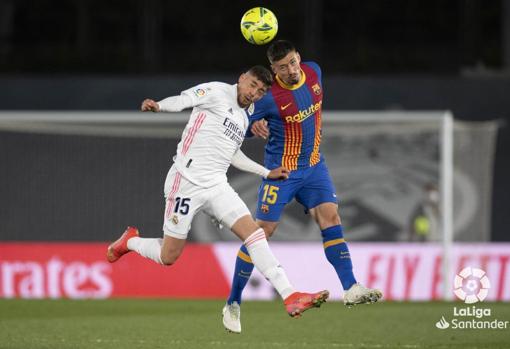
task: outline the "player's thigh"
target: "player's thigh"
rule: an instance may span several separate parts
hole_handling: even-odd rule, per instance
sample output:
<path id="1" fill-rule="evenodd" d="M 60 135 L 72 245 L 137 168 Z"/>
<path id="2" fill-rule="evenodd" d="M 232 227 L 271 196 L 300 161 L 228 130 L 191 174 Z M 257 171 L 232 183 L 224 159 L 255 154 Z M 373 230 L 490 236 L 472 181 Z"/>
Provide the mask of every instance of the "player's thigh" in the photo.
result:
<path id="1" fill-rule="evenodd" d="M 177 239 L 186 240 L 193 218 L 202 208 L 208 197 L 209 189 L 199 187 L 188 181 L 178 172 L 176 172 L 166 180 L 171 184 L 170 189 L 166 194 L 163 230 L 165 236 L 170 236 Z"/>
<path id="2" fill-rule="evenodd" d="M 294 198 L 295 194 L 302 182 L 302 178 L 294 178 L 292 177 L 286 180 L 278 180 L 264 179 L 259 187 L 258 196 L 256 218 L 261 221 L 268 222 L 277 222 L 279 221 L 284 208 Z"/>
<path id="3" fill-rule="evenodd" d="M 239 196 L 237 192 L 227 183 L 222 183 L 209 192 L 207 201 L 204 205 L 204 211 L 215 218 L 219 222 L 223 225 L 231 229 L 236 221 L 245 216 L 252 216 L 248 208 L 244 202 Z"/>
<path id="4" fill-rule="evenodd" d="M 324 162 L 320 162 L 307 177 L 303 184 L 296 193 L 296 200 L 304 206 L 307 212 L 308 211 L 324 203 L 332 203 L 337 205 L 338 201 L 333 181 Z M 326 206 L 331 207 L 331 204 Z"/>

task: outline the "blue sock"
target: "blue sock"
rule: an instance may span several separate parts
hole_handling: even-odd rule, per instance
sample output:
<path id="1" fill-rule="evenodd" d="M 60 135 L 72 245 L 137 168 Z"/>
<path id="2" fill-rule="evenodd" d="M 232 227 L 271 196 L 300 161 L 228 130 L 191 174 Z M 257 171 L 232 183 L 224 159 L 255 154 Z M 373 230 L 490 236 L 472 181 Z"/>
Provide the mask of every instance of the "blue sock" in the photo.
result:
<path id="1" fill-rule="evenodd" d="M 356 283 L 356 280 L 353 273 L 353 268 L 349 251 L 346 243 L 343 237 L 342 225 L 337 225 L 325 229 L 321 231 L 323 239 L 324 250 L 328 261 L 332 264 L 336 271 L 344 290 L 348 290 L 352 285 Z"/>
<path id="2" fill-rule="evenodd" d="M 237 256 L 231 290 L 227 303 L 231 304 L 235 301 L 239 304 L 241 304 L 242 293 L 249 279 L 254 268 L 254 265 L 244 244 L 243 244 L 240 249 Z"/>

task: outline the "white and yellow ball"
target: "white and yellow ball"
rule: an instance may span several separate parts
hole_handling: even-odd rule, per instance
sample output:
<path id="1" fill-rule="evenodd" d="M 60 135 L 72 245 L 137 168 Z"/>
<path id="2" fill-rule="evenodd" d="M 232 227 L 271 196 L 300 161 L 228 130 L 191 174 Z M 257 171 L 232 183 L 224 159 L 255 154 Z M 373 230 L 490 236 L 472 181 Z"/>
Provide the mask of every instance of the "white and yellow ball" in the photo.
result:
<path id="1" fill-rule="evenodd" d="M 273 12 L 263 7 L 256 7 L 247 11 L 243 16 L 241 20 L 241 32 L 245 39 L 252 44 L 259 45 L 263 45 L 268 43 L 276 36 L 278 29 L 278 22 L 276 17 Z"/>

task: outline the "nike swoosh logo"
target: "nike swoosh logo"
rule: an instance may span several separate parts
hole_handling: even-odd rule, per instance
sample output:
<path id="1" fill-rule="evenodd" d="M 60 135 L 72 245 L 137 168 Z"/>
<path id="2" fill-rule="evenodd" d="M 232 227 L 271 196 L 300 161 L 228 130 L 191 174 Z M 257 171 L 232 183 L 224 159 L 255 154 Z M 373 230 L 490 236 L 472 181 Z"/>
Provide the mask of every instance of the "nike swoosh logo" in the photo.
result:
<path id="1" fill-rule="evenodd" d="M 286 109 L 291 105 L 293 104 L 291 103 L 286 104 L 288 105 L 282 106 L 281 105 L 281 109 L 282 111 Z"/>

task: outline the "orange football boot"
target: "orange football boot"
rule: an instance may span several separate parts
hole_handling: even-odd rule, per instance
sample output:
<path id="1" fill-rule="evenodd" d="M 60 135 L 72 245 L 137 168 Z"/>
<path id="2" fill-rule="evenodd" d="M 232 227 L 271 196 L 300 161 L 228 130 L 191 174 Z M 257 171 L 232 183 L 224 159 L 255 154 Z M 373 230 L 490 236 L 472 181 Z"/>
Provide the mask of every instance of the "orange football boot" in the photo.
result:
<path id="1" fill-rule="evenodd" d="M 319 307 L 326 301 L 329 296 L 329 291 L 325 290 L 315 293 L 307 293 L 295 292 L 288 297 L 284 300 L 284 304 L 288 314 L 294 318 L 299 318 L 303 312 L 314 307 Z"/>
<path id="2" fill-rule="evenodd" d="M 125 254 L 130 252 L 127 246 L 127 242 L 130 238 L 139 236 L 139 230 L 135 227 L 128 226 L 125 231 L 118 240 L 109 245 L 107 252 L 107 258 L 108 262 L 112 263 L 117 261 L 121 257 Z"/>

